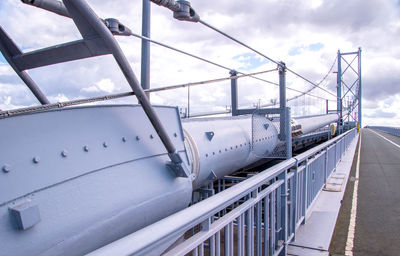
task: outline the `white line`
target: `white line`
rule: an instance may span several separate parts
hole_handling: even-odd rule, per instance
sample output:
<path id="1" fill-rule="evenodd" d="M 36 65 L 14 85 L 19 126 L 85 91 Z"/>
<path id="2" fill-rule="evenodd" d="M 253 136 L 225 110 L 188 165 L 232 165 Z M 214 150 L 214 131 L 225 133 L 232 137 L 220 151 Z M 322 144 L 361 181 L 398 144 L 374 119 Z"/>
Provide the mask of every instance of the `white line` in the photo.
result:
<path id="1" fill-rule="evenodd" d="M 370 131 L 381 137 L 394 145 L 399 148 L 400 148 L 400 145 L 397 144 L 390 140 L 378 133 L 370 129 L 368 130 Z"/>
<path id="2" fill-rule="evenodd" d="M 362 139 L 361 132 L 360 134 L 360 140 L 358 149 L 358 153 L 356 169 L 354 186 L 351 211 L 349 227 L 348 231 L 346 244 L 345 251 L 345 255 L 348 256 L 353 256 L 354 239 L 355 235 L 356 220 L 357 210 L 358 188 L 359 171 L 360 161 L 361 137 Z"/>

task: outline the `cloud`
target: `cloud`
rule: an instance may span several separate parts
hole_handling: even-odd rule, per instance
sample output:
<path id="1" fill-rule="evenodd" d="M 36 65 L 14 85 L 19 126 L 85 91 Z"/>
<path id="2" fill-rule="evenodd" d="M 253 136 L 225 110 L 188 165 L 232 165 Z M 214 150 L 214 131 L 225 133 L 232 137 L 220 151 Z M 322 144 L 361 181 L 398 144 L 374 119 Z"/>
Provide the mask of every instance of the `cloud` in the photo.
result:
<path id="1" fill-rule="evenodd" d="M 388 118 L 386 114 L 400 112 L 400 108 L 396 101 L 400 94 L 400 46 L 397 41 L 400 36 L 400 9 L 397 0 L 378 1 L 347 0 L 329 1 L 325 0 L 301 1 L 279 0 L 255 1 L 211 1 L 192 0 L 191 4 L 203 20 L 246 43 L 277 61 L 284 61 L 288 67 L 317 83 L 327 74 L 339 48 L 343 52 L 354 51 L 362 46 L 363 97 L 365 104 L 365 123 L 381 118 L 395 124 L 395 118 Z M 274 64 L 200 24 L 174 20 L 170 11 L 152 4 L 152 18 L 151 37 L 157 40 L 239 71 L 252 72 L 276 68 Z M 28 72 L 48 97 L 53 100 L 85 98 L 132 90 L 111 55 L 31 70 Z M 22 50 L 27 51 L 79 39 L 80 35 L 71 20 L 12 0 L 3 0 L 0 4 L 0 23 Z M 171 51 L 156 45 L 151 46 L 151 88 L 230 76 L 229 71 Z M 37 104 L 37 101 L 0 56 L 0 108 L 12 108 Z M 134 32 L 141 33 L 141 1 L 111 1 L 89 0 L 89 4 L 103 18 L 112 17 L 117 18 Z M 221 83 L 190 88 L 190 100 L 191 112 L 224 109 L 230 105 L 230 80 Z M 278 87 L 250 78 L 239 79 L 239 105 L 251 106 L 260 100 L 265 103 L 278 97 Z M 132 37 L 117 37 L 136 75 L 140 81 L 140 40 Z M 290 104 L 296 116 L 324 112 L 325 101 L 309 96 L 303 96 Z M 187 88 L 154 94 L 151 102 L 187 107 Z M 287 81 L 289 86 L 298 90 L 305 91 L 312 87 L 309 83 L 287 72 Z M 321 86 L 336 93 L 336 75 L 331 72 Z M 334 96 L 316 88 L 311 94 L 335 100 Z M 259 77 L 275 82 L 279 81 L 277 71 Z M 116 102 L 134 102 L 131 97 Z M 288 90 L 288 98 L 299 94 Z M 331 109 L 337 104 L 330 102 Z"/>

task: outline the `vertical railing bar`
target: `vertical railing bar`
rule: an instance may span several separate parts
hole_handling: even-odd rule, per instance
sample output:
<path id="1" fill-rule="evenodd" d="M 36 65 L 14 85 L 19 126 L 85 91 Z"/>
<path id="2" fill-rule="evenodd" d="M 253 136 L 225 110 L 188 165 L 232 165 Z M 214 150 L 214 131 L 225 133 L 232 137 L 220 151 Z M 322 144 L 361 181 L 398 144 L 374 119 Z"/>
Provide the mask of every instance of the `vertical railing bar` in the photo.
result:
<path id="1" fill-rule="evenodd" d="M 233 220 L 229 225 L 229 241 L 230 249 L 229 251 L 231 256 L 232 255 L 234 254 L 234 225 Z"/>
<path id="2" fill-rule="evenodd" d="M 204 256 L 204 243 L 201 243 L 198 248 L 199 248 L 199 256 Z"/>
<path id="3" fill-rule="evenodd" d="M 255 228 L 254 221 L 255 223 L 254 218 L 255 220 L 254 215 L 254 207 L 253 205 L 250 209 L 250 216 L 251 214 L 250 222 L 251 220 L 250 227 L 250 232 L 251 230 L 250 234 L 251 246 L 250 245 L 251 249 L 251 253 L 250 256 L 253 256 L 254 254 L 254 240 L 255 242 L 254 235 Z"/>
<path id="4" fill-rule="evenodd" d="M 237 229 L 237 252 L 238 256 L 242 256 L 242 244 L 241 242 L 243 230 L 242 215 L 240 215 L 237 219 L 237 224 L 238 222 Z"/>
<path id="5" fill-rule="evenodd" d="M 256 209 L 256 245 L 256 254 L 257 256 L 261 256 L 261 219 L 262 216 L 261 215 L 262 213 L 261 212 L 262 208 L 261 207 L 262 202 L 260 200 L 257 204 Z"/>
<path id="6" fill-rule="evenodd" d="M 230 255 L 230 251 L 229 236 L 229 224 L 224 227 L 224 254 L 225 256 L 229 256 Z"/>
<path id="7" fill-rule="evenodd" d="M 246 212 L 246 255 L 249 256 L 251 255 L 251 229 L 252 231 L 251 224 L 251 212 L 249 208 Z"/>
<path id="8" fill-rule="evenodd" d="M 209 244 L 210 256 L 215 256 L 215 250 L 216 252 L 215 248 L 216 250 L 215 246 L 216 248 L 215 243 L 215 235 L 212 235 L 209 240 Z"/>
<path id="9" fill-rule="evenodd" d="M 271 255 L 273 255 L 275 251 L 275 239 L 276 227 L 276 223 L 275 208 L 276 210 L 275 200 L 276 190 L 273 190 L 271 194 L 271 199 L 270 204 L 271 202 L 270 209 L 270 221 L 271 219 L 270 228 L 270 232 L 271 236 L 270 240 L 271 244 L 270 246 L 271 250 Z"/>
<path id="10" fill-rule="evenodd" d="M 270 249 L 269 242 L 269 213 L 270 213 L 269 209 L 269 205 L 270 201 L 269 198 L 270 194 L 268 194 L 264 199 L 264 256 L 268 256 L 269 254 L 269 247 Z"/>
<path id="11" fill-rule="evenodd" d="M 216 255 L 219 256 L 221 255 L 221 245 L 220 236 L 220 232 L 219 230 L 216 234 Z"/>
<path id="12" fill-rule="evenodd" d="M 307 196 L 308 184 L 308 159 L 306 159 L 305 164 L 305 166 L 303 170 L 303 201 L 304 199 L 303 206 L 303 210 L 302 215 L 303 219 L 302 224 L 305 224 L 306 222 L 306 218 L 307 202 L 308 194 Z"/>

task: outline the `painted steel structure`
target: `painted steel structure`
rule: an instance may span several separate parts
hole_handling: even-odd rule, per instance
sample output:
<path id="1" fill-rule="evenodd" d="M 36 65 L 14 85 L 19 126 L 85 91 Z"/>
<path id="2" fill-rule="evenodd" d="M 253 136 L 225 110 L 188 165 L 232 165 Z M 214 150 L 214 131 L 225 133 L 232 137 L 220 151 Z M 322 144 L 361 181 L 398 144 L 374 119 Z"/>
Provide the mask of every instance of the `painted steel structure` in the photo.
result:
<path id="1" fill-rule="evenodd" d="M 338 131 L 339 133 L 343 132 L 344 125 L 348 129 L 353 126 L 357 126 L 362 127 L 362 89 L 361 66 L 361 48 L 359 48 L 357 52 L 352 52 L 342 53 L 339 49 L 337 60 L 338 60 L 337 83 L 337 109 L 339 114 L 338 127 Z M 350 56 L 351 61 L 347 60 L 345 56 Z M 349 73 L 354 76 L 344 76 Z"/>
<path id="2" fill-rule="evenodd" d="M 296 211 L 305 212 L 339 159 L 353 131 L 307 154 L 292 158 L 292 135 L 299 143 L 327 135 L 319 133 L 304 137 L 300 136 L 337 121 L 337 114 L 292 119 L 286 103 L 286 73 L 288 69 L 282 61 L 278 63 L 280 94 L 280 108 L 237 109 L 237 72 L 231 71 L 232 105 L 233 117 L 221 118 L 189 119 L 181 123 L 178 108 L 151 105 L 146 94 L 156 90 L 142 88 L 114 36 L 132 36 L 131 31 L 116 19 L 100 19 L 84 0 L 24 0 L 24 2 L 72 19 L 84 39 L 25 53 L 16 50 L 16 45 L 0 26 L 0 48 L 14 69 L 44 106 L 0 112 L 0 132 L 7 135 L 0 146 L 0 163 L 2 167 L 0 186 L 0 246 L 6 255 L 38 254 L 43 255 L 82 255 L 130 234 L 187 207 L 190 203 L 194 192 L 212 193 L 214 182 L 263 158 L 275 157 L 274 152 L 284 152 L 283 158 L 289 159 L 277 166 L 271 175 L 261 174 L 249 179 L 252 188 L 245 187 L 239 194 L 233 193 L 230 203 L 218 201 L 219 196 L 229 192 L 217 193 L 207 219 L 200 228 L 209 230 L 222 223 L 229 224 L 225 236 L 225 252 L 233 254 L 231 239 L 236 224 L 242 235 L 247 232 L 246 252 L 252 252 L 253 240 L 257 242 L 257 252 L 261 250 L 260 228 L 264 225 L 264 232 L 270 239 L 263 248 L 273 253 L 286 252 L 285 244 L 294 234 L 296 223 L 301 222 L 301 213 L 297 219 Z M 23 70 L 112 53 L 132 89 L 132 92 L 83 100 L 52 104 L 40 95 L 39 87 L 23 76 Z M 151 0 L 173 10 L 175 18 L 199 23 L 200 19 L 187 1 Z M 67 108 L 71 105 L 135 95 L 141 105 L 98 106 Z M 178 230 L 163 237 L 151 251 L 156 254 L 163 253 L 185 230 Z M 143 33 L 150 31 L 146 16 L 143 25 Z M 244 235 L 238 244 L 240 251 L 245 249 Z M 209 246 L 219 248 L 218 235 Z M 149 48 L 144 44 L 143 57 L 148 57 Z M 189 248 L 186 241 L 174 249 Z M 300 203 L 294 207 L 287 203 L 298 199 Z M 286 194 L 289 188 L 293 191 L 302 190 L 298 194 Z M 254 225 L 258 233 L 255 238 L 251 230 Z M 143 12 L 150 14 L 148 6 L 144 4 Z M 147 82 L 148 69 L 141 76 Z M 142 62 L 142 69 L 148 67 L 149 62 Z M 196 223 L 203 221 L 202 217 L 196 217 Z M 231 188 L 237 189 L 245 181 Z M 323 169 L 323 175 L 314 173 Z M 215 215 L 216 208 L 223 212 Z M 193 211 L 191 207 L 181 213 Z M 141 38 L 148 42 L 145 35 Z M 257 216 L 254 222 L 254 210 Z M 266 118 L 271 113 L 274 117 Z"/>
<path id="3" fill-rule="evenodd" d="M 323 187 L 327 179 L 334 170 L 349 145 L 357 135 L 356 128 L 338 137 L 314 148 L 302 154 L 278 164 L 254 176 L 232 186 L 188 208 L 91 253 L 90 256 L 111 255 L 154 255 L 158 253 L 157 248 L 174 237 L 178 238 L 182 234 L 193 229 L 198 231 L 196 233 L 167 251 L 162 255 L 185 255 L 189 253 L 196 255 L 218 255 L 222 254 L 227 255 L 286 255 L 287 244 L 294 239 L 296 229 L 306 221 L 305 217 L 308 210 Z M 224 243 L 220 242 L 224 236 Z"/>

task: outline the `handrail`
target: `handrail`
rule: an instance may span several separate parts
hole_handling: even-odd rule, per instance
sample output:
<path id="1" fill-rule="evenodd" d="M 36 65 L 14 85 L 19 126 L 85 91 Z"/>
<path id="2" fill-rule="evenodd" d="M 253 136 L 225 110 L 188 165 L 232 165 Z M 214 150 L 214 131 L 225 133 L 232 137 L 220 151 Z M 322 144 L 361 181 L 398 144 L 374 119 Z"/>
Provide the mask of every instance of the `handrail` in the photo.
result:
<path id="1" fill-rule="evenodd" d="M 353 129 L 313 149 L 309 150 L 298 156 L 284 161 L 221 192 L 211 197 L 180 211 L 144 228 L 92 252 L 88 255 L 92 256 L 109 255 L 130 255 L 134 253 L 136 255 L 145 255 L 155 248 L 167 242 L 180 236 L 192 227 L 202 223 L 215 214 L 236 202 L 245 196 L 255 192 L 261 186 L 272 179 L 284 173 L 291 168 L 296 168 L 299 162 L 318 153 L 320 151 L 331 146 L 346 137 L 355 133 L 355 129 Z M 285 183 L 290 178 L 294 178 L 292 173 L 286 176 Z M 337 145 L 341 147 L 342 143 Z"/>
<path id="2" fill-rule="evenodd" d="M 145 254 L 149 247 L 159 245 L 168 240 L 176 236 L 181 234 L 193 226 L 200 223 L 214 214 L 230 205 L 234 202 L 254 191 L 254 188 L 257 188 L 272 178 L 280 174 L 282 170 L 286 170 L 294 165 L 296 162 L 293 158 L 282 162 L 240 183 L 194 205 L 161 220 L 138 231 L 97 250 L 89 254 L 90 256 L 101 255 L 128 255 L 134 252 L 140 252 Z M 143 237 L 149 238 L 144 241 Z"/>

